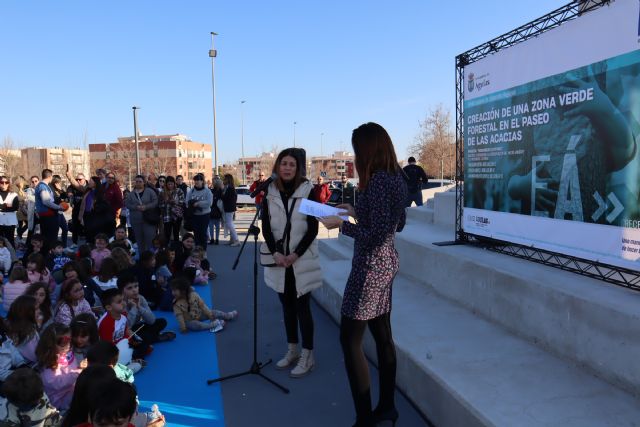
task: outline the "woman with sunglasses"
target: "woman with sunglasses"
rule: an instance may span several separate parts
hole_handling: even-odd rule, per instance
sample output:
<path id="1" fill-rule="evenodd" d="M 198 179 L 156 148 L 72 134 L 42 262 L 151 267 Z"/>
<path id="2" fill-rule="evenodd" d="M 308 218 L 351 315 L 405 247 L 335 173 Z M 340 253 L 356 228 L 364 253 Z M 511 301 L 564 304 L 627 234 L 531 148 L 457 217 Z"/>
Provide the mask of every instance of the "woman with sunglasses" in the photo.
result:
<path id="1" fill-rule="evenodd" d="M 18 209 L 19 202 L 18 195 L 14 192 L 10 190 L 10 185 L 9 178 L 5 176 L 0 176 L 0 236 L 4 237 L 8 240 L 12 247 L 15 247 L 14 237 L 17 224 L 17 218 L 16 213 Z"/>
<path id="2" fill-rule="evenodd" d="M 73 245 L 71 246 L 72 250 L 77 248 L 79 237 L 84 234 L 83 226 L 79 220 L 80 207 L 86 190 L 87 183 L 84 174 L 78 173 L 75 178 L 67 166 L 66 176 L 71 184 L 67 187 L 67 193 L 72 206 L 72 220 L 71 224 L 72 238 Z"/>

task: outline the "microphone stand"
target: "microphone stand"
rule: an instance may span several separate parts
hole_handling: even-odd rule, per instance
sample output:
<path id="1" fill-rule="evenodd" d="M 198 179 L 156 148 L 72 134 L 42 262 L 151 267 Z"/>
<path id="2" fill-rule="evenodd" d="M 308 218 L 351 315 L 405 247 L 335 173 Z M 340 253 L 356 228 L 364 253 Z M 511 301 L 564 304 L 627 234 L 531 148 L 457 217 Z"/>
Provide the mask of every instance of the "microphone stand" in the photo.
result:
<path id="1" fill-rule="evenodd" d="M 237 256 L 233 265 L 232 270 L 236 270 L 240 258 L 247 242 L 249 235 L 253 235 L 254 241 L 253 284 L 253 361 L 250 368 L 246 371 L 221 377 L 214 379 L 207 380 L 208 385 L 230 379 L 250 374 L 258 375 L 283 391 L 288 394 L 290 390 L 269 378 L 262 373 L 261 369 L 271 363 L 271 359 L 263 363 L 257 361 L 257 297 L 258 275 L 258 246 L 257 241 L 261 229 L 254 225 L 261 210 L 257 209 L 253 219 Z"/>

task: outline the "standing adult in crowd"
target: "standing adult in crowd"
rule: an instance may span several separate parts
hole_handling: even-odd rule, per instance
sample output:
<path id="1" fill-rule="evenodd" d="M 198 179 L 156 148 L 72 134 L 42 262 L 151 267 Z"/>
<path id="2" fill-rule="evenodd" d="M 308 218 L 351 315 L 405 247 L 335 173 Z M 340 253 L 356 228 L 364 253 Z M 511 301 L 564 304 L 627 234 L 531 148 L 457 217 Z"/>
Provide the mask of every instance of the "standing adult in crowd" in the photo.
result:
<path id="1" fill-rule="evenodd" d="M 185 200 L 189 189 L 188 185 L 184 182 L 184 179 L 182 175 L 177 175 L 176 178 L 176 187 L 182 190 L 184 194 L 184 195 Z"/>
<path id="2" fill-rule="evenodd" d="M 262 171 L 260 171 L 257 180 L 253 181 L 253 182 L 248 190 L 252 193 L 254 191 L 261 185 L 266 181 L 265 173 Z M 256 209 L 260 210 L 265 193 L 263 190 L 256 195 L 255 199 Z"/>
<path id="3" fill-rule="evenodd" d="M 212 201 L 209 225 L 210 244 L 218 245 L 219 243 L 220 226 L 223 218 L 223 209 L 220 209 L 220 206 L 223 206 L 222 198 L 223 192 L 223 184 L 221 178 L 215 178 L 212 190 L 211 189 L 213 198 Z"/>
<path id="4" fill-rule="evenodd" d="M 166 182 L 166 176 L 162 175 L 158 178 L 156 185 L 156 187 L 158 191 L 158 193 L 162 193 L 164 191 Z"/>
<path id="5" fill-rule="evenodd" d="M 38 223 L 39 225 L 39 219 L 36 214 L 35 203 L 35 190 L 39 182 L 39 177 L 34 175 L 30 177 L 29 187 L 25 190 L 27 202 L 27 219 L 28 231 L 27 236 L 26 247 L 29 248 L 30 247 L 31 237 L 35 232 L 35 228 Z"/>
<path id="6" fill-rule="evenodd" d="M 104 233 L 108 235 L 109 232 L 113 233 L 115 226 L 115 221 L 111 207 L 105 198 L 104 191 L 104 186 L 99 177 L 95 176 L 89 180 L 80 206 L 79 219 L 84 228 L 85 236 L 88 243 L 93 244 L 96 235 L 100 233 Z"/>
<path id="7" fill-rule="evenodd" d="M 222 198 L 224 210 L 224 218 L 225 236 L 228 232 L 230 236 L 229 246 L 238 246 L 240 245 L 234 223 L 234 216 L 237 209 L 237 193 L 234 184 L 234 177 L 230 174 L 224 174 L 223 180 L 224 188 Z"/>
<path id="8" fill-rule="evenodd" d="M 185 206 L 185 199 L 184 194 L 181 189 L 176 188 L 176 183 L 173 176 L 166 177 L 165 190 L 159 196 L 159 203 L 163 220 L 164 228 L 164 235 L 168 243 L 173 235 L 173 241 L 179 241 L 180 229 L 182 222 Z"/>
<path id="9" fill-rule="evenodd" d="M 24 177 L 20 176 L 14 184 L 15 190 L 18 197 L 18 209 L 16 213 L 17 221 L 18 225 L 17 226 L 16 233 L 18 240 L 22 240 L 22 238 L 24 231 L 28 230 L 28 204 L 27 193 L 24 191 L 27 187 L 26 181 Z"/>
<path id="10" fill-rule="evenodd" d="M 35 211 L 39 219 L 41 231 L 46 243 L 49 244 L 57 240 L 59 224 L 58 221 L 58 212 L 62 208 L 54 202 L 54 197 L 53 192 L 49 186 L 52 180 L 53 172 L 49 169 L 43 169 L 41 174 L 42 178 L 35 188 Z"/>
<path id="11" fill-rule="evenodd" d="M 352 137 L 356 168 L 360 179 L 359 184 L 362 193 L 355 209 L 349 205 L 338 205 L 350 216 L 357 220 L 357 224 L 346 221 L 337 216 L 320 219 L 328 229 L 340 227 L 343 234 L 354 238 L 354 251 L 351 271 L 345 288 L 341 312 L 340 339 L 343 349 L 345 364 L 357 416 L 356 426 L 373 426 L 384 420 L 396 421 L 398 416 L 394 400 L 396 369 L 396 358 L 390 320 L 392 283 L 399 268 L 398 254 L 394 246 L 395 233 L 404 227 L 407 190 L 391 139 L 384 128 L 374 123 L 366 123 L 354 130 Z M 363 337 L 367 326 L 375 340 L 378 360 L 380 396 L 377 407 L 372 411 L 370 392 L 369 368 L 362 347 Z"/>
<path id="12" fill-rule="evenodd" d="M 96 168 L 96 175 L 99 179 L 100 183 L 104 185 L 107 181 L 106 178 L 106 174 L 107 174 L 106 170 L 102 168 L 98 168 L 97 170 Z"/>
<path id="13" fill-rule="evenodd" d="M 424 170 L 421 166 L 417 165 L 415 157 L 412 156 L 408 158 L 408 165 L 403 168 L 405 179 L 407 185 L 408 195 L 406 205 L 406 207 L 411 207 L 412 203 L 415 202 L 416 206 L 423 206 L 422 184 L 427 182 L 428 178 Z"/>
<path id="14" fill-rule="evenodd" d="M 73 247 L 74 249 L 78 246 L 79 237 L 84 234 L 82 225 L 79 220 L 80 213 L 80 209 L 86 190 L 87 184 L 84 173 L 77 173 L 75 179 L 68 166 L 67 167 L 66 175 L 70 183 L 67 189 L 67 193 L 72 204 L 72 211 L 71 226 Z"/>
<path id="15" fill-rule="evenodd" d="M 158 191 L 157 186 L 158 180 L 156 174 L 152 172 L 148 175 L 147 179 L 146 186 L 152 189 L 156 192 L 157 195 Z"/>
<path id="16" fill-rule="evenodd" d="M 54 196 L 54 203 L 62 207 L 57 213 L 58 223 L 61 233 L 61 241 L 64 247 L 67 248 L 68 232 L 68 225 L 66 217 L 64 216 L 64 212 L 69 208 L 67 192 L 63 189 L 61 177 L 58 175 L 53 175 L 50 187 Z"/>
<path id="17" fill-rule="evenodd" d="M 355 204 L 355 186 L 347 178 L 346 174 L 341 174 L 341 180 L 339 186 L 342 192 L 341 195 L 341 200 L 343 204 Z"/>
<path id="18" fill-rule="evenodd" d="M 298 211 L 302 199 L 313 199 L 313 185 L 306 179 L 302 177 L 299 158 L 293 149 L 285 149 L 278 155 L 273 170 L 279 177 L 269 185 L 262 209 L 262 227 L 264 239 L 273 257 L 275 266 L 264 268 L 264 282 L 277 292 L 282 305 L 288 349 L 284 357 L 275 364 L 278 369 L 285 369 L 295 365 L 290 374 L 294 378 L 305 376 L 313 369 L 315 363 L 313 353 L 314 344 L 313 339 L 314 327 L 310 304 L 311 291 L 322 285 L 322 280 L 317 247 L 318 220 L 314 217 L 305 215 Z M 302 352 L 298 347 L 298 324 L 302 338 Z"/>
<path id="19" fill-rule="evenodd" d="M 322 176 L 317 176 L 317 182 L 314 186 L 314 196 L 316 201 L 323 204 L 327 202 L 331 196 L 331 191 L 328 186 L 328 185 L 323 182 L 324 180 Z"/>
<path id="20" fill-rule="evenodd" d="M 106 174 L 105 195 L 105 199 L 109 204 L 113 212 L 114 218 L 114 230 L 106 234 L 112 236 L 115 230 L 115 225 L 119 220 L 120 213 L 123 206 L 123 193 L 115 175 L 112 171 Z"/>
<path id="21" fill-rule="evenodd" d="M 19 204 L 18 194 L 10 190 L 10 179 L 4 175 L 0 177 L 0 235 L 8 240 L 12 247 L 15 248 L 15 244 L 14 237 L 17 224 L 17 212 Z"/>
<path id="22" fill-rule="evenodd" d="M 152 241 L 156 234 L 158 224 L 151 224 L 144 220 L 144 211 L 157 208 L 158 204 L 158 196 L 154 189 L 147 186 L 145 182 L 144 176 L 138 174 L 135 178 L 134 187 L 125 200 L 125 205 L 129 211 L 129 219 L 138 247 L 138 254 L 152 249 Z"/>
<path id="23" fill-rule="evenodd" d="M 204 174 L 199 173 L 194 176 L 194 186 L 189 193 L 186 201 L 188 209 L 191 209 L 191 218 L 190 218 L 196 245 L 206 249 L 207 246 L 207 231 L 210 215 L 212 202 L 213 198 L 211 190 L 205 186 Z"/>

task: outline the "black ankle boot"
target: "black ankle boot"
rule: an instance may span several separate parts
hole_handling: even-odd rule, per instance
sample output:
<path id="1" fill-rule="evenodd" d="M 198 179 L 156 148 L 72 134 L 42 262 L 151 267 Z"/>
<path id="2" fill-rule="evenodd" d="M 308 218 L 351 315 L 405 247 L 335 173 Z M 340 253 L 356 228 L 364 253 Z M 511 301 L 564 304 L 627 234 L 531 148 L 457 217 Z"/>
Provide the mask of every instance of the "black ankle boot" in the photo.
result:
<path id="1" fill-rule="evenodd" d="M 215 243 L 213 244 L 218 245 L 219 245 L 219 239 L 215 239 Z"/>
<path id="2" fill-rule="evenodd" d="M 373 417 L 374 423 L 377 423 L 385 421 L 391 421 L 393 427 L 394 426 L 399 416 L 398 410 L 394 407 L 387 410 L 380 410 L 376 408 L 373 412 Z"/>

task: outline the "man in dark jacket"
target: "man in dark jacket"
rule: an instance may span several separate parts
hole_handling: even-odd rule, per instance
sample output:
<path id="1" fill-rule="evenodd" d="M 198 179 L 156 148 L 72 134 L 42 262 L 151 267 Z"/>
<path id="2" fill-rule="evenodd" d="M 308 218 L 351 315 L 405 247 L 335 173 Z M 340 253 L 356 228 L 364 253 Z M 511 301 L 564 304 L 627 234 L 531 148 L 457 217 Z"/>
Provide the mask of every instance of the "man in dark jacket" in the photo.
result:
<path id="1" fill-rule="evenodd" d="M 405 180 L 407 184 L 408 194 L 406 207 L 411 207 L 413 201 L 418 206 L 423 206 L 422 188 L 422 184 L 427 182 L 428 178 L 423 168 L 416 164 L 416 159 L 412 156 L 408 158 L 408 165 L 403 168 L 405 175 Z"/>

